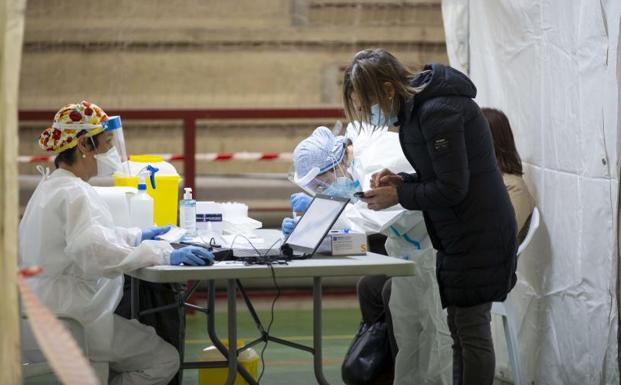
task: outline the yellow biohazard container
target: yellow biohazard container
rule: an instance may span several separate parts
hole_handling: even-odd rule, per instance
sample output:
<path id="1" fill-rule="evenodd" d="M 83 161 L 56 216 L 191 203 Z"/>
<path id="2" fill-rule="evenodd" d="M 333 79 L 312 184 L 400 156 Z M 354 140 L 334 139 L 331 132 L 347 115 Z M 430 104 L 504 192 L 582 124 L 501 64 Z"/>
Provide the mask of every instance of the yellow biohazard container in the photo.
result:
<path id="1" fill-rule="evenodd" d="M 172 224 L 177 225 L 179 184 L 181 178 L 173 165 L 164 161 L 161 156 L 153 155 L 131 155 L 128 163 L 129 175 L 122 173 L 115 173 L 113 177 L 115 186 L 123 186 L 136 187 L 138 183 L 138 178 L 137 174 L 148 165 L 160 169 L 155 175 L 155 189 L 152 188 L 151 183 L 147 180 L 147 193 L 153 198 L 154 204 L 154 221 L 156 225 L 161 226 Z"/>
<path id="2" fill-rule="evenodd" d="M 203 368 L 198 370 L 199 378 L 199 385 L 204 385 L 225 384 L 228 374 L 228 368 Z M 258 373 L 258 367 L 259 357 L 254 349 L 248 348 L 238 354 L 238 363 L 245 368 L 252 377 L 256 380 Z M 219 352 L 215 346 L 209 346 L 203 350 L 201 357 L 203 361 L 209 362 L 225 360 L 224 356 Z M 247 385 L 248 383 L 238 372 L 233 385 Z M 244 340 L 238 340 L 237 346 L 244 346 Z M 228 341 L 223 339 L 223 344 L 228 347 Z"/>

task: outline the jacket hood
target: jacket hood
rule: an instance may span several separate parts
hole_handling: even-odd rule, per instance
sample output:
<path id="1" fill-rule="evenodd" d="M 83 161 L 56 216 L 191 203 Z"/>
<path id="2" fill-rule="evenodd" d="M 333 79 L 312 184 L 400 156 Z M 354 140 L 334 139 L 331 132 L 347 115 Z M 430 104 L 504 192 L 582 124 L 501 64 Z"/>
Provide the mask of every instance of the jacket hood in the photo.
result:
<path id="1" fill-rule="evenodd" d="M 431 64 L 425 66 L 423 71 L 417 77 L 413 79 L 412 83 L 415 87 L 425 85 L 425 89 L 415 96 L 416 102 L 424 101 L 439 96 L 462 96 L 470 98 L 476 97 L 477 90 L 475 86 L 466 75 L 453 68 L 439 64 Z"/>

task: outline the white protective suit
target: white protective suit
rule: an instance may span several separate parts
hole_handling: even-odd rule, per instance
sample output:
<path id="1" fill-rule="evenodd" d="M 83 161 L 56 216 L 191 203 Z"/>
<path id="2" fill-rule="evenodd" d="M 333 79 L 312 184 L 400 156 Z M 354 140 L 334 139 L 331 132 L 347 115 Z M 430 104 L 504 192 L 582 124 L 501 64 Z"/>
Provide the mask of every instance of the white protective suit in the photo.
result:
<path id="1" fill-rule="evenodd" d="M 172 247 L 164 241 L 141 241 L 141 229 L 115 227 L 108 207 L 91 186 L 65 169 L 57 169 L 49 177 L 45 176 L 34 192 L 27 206 L 19 228 L 19 257 L 21 266 L 40 265 L 43 272 L 29 281 L 39 298 L 54 314 L 75 319 L 84 326 L 89 358 L 92 362 L 110 362 L 110 368 L 116 372 L 129 372 L 122 383 L 127 384 L 164 384 L 169 381 L 161 377 L 175 374 L 179 357 L 175 349 L 155 335 L 154 330 L 133 320 L 127 320 L 113 314 L 123 293 L 123 273 L 151 265 L 168 264 Z M 142 356 L 143 362 L 136 361 L 135 355 L 150 352 Z"/>
<path id="2" fill-rule="evenodd" d="M 400 204 L 381 211 L 369 210 L 364 202 L 359 202 L 347 207 L 342 217 L 352 229 L 369 233 L 382 233 L 387 236 L 386 249 L 389 255 L 413 260 L 415 264 L 415 275 L 411 277 L 393 277 L 389 305 L 392 315 L 394 332 L 399 351 L 396 357 L 394 385 L 449 385 L 452 380 L 452 342 L 446 321 L 446 315 L 441 305 L 436 277 L 435 252 L 431 245 L 423 218 L 422 212 L 405 210 Z M 385 131 L 373 131 L 364 128 L 358 132 L 351 124 L 347 130 L 346 137 L 352 140 L 354 151 L 354 160 L 351 171 L 354 178 L 359 180 L 364 191 L 370 190 L 370 179 L 372 174 L 386 168 L 396 173 L 403 172 L 411 173 L 415 171 L 402 152 L 397 133 Z"/>

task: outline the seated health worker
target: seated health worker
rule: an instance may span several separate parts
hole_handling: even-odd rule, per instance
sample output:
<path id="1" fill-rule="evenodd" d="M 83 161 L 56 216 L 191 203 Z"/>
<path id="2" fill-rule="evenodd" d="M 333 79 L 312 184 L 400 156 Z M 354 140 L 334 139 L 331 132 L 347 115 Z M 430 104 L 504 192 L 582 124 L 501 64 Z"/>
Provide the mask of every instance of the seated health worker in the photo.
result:
<path id="1" fill-rule="evenodd" d="M 387 165 L 402 172 L 414 172 L 401 149 L 397 133 L 387 131 L 386 127 L 377 129 L 365 123 L 348 125 L 346 136 L 336 136 L 327 127 L 319 127 L 312 134 L 297 145 L 293 154 L 293 166 L 289 176 L 291 180 L 311 195 L 318 193 L 346 197 L 352 200 L 336 223 L 335 228 L 347 228 L 368 234 L 381 233 L 387 236 L 385 248 L 389 255 L 415 260 L 416 274 L 412 277 L 395 277 L 391 279 L 383 275 L 364 276 L 358 281 L 357 290 L 363 321 L 369 325 L 384 318 L 389 330 L 389 342 L 395 365 L 394 384 L 408 384 L 431 383 L 440 385 L 450 383 L 451 351 L 448 329 L 440 301 L 435 272 L 435 254 L 430 242 L 421 212 L 406 210 L 399 205 L 380 211 L 369 210 L 366 204 L 353 196 L 353 192 L 369 190 L 371 181 L 371 175 Z M 290 198 L 293 211 L 301 213 L 306 210 L 312 198 L 304 193 L 295 193 Z M 288 234 L 296 223 L 291 217 L 283 220 L 283 233 Z"/>
<path id="2" fill-rule="evenodd" d="M 517 238 L 519 244 L 523 241 L 528 231 L 531 215 L 535 206 L 535 201 L 529 191 L 523 178 L 523 170 L 521 160 L 515 144 L 514 138 L 508 118 L 502 111 L 491 108 L 482 108 L 481 110 L 489 124 L 493 139 L 497 163 L 502 175 L 504 184 L 508 192 L 515 214 L 518 232 Z"/>
<path id="3" fill-rule="evenodd" d="M 175 250 L 166 242 L 154 239 L 167 231 L 168 227 L 140 229 L 116 227 L 106 204 L 87 181 L 92 177 L 110 175 L 121 167 L 122 156 L 126 156 L 120 117 L 108 117 L 100 107 L 86 101 L 62 107 L 55 116 L 52 126 L 44 130 L 39 139 L 39 144 L 43 149 L 57 154 L 55 161 L 56 168 L 50 175 L 47 169 L 28 203 L 19 228 L 19 258 L 21 267 L 40 265 L 43 272 L 29 281 L 40 299 L 55 315 L 76 319 L 84 328 L 89 358 L 102 384 L 167 384 L 179 368 L 179 355 L 173 347 L 157 336 L 153 328 L 113 314 L 121 298 L 123 287 L 123 273 L 147 266 L 170 264 L 208 265 L 212 263 L 213 255 L 205 250 L 192 247 Z"/>

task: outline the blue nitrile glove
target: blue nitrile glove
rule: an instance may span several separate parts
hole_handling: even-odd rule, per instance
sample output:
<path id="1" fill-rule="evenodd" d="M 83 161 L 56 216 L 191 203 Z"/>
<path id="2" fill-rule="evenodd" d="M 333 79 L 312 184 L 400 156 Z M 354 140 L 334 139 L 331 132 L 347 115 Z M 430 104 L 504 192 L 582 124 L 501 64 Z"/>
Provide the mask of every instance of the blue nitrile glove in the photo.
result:
<path id="1" fill-rule="evenodd" d="M 302 192 L 298 193 L 295 193 L 290 196 L 290 201 L 291 207 L 293 212 L 301 213 L 305 212 L 309 206 L 311 201 L 312 201 L 312 197 Z"/>
<path id="2" fill-rule="evenodd" d="M 169 224 L 168 226 L 156 227 L 152 227 L 142 230 L 141 242 L 147 240 L 153 240 L 160 235 L 162 235 L 170 231 L 171 227 Z"/>
<path id="3" fill-rule="evenodd" d="M 287 217 L 283 219 L 282 226 L 282 231 L 283 235 L 288 236 L 292 231 L 296 224 L 298 220 L 298 218 L 295 219 Z"/>
<path id="4" fill-rule="evenodd" d="M 170 256 L 170 265 L 179 265 L 182 263 L 185 265 L 197 266 L 212 265 L 214 261 L 214 256 L 211 252 L 204 248 L 195 246 L 187 246 L 173 251 Z"/>

